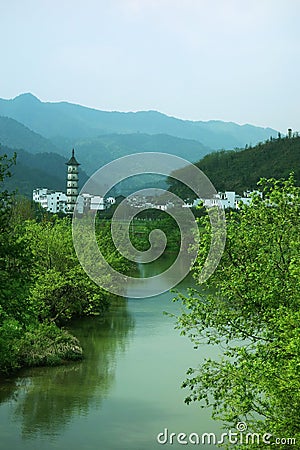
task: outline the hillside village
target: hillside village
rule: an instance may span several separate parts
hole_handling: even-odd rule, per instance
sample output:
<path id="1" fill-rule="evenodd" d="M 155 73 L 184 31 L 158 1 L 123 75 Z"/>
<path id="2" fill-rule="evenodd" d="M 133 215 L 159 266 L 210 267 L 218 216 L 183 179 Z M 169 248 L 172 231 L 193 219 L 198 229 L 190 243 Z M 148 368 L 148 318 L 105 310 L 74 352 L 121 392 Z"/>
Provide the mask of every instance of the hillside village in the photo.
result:
<path id="1" fill-rule="evenodd" d="M 40 204 L 42 208 L 53 214 L 59 213 L 72 214 L 76 208 L 77 213 L 82 214 L 87 211 L 105 210 L 117 202 L 115 198 L 111 196 L 105 197 L 85 192 L 78 193 L 79 171 L 78 169 L 80 164 L 76 159 L 74 150 L 73 148 L 71 158 L 65 164 L 67 165 L 66 180 L 66 192 L 57 190 L 52 190 L 46 187 L 40 188 L 38 187 L 33 190 L 32 197 L 33 201 Z M 225 163 L 225 170 L 223 173 L 223 180 L 226 182 L 228 167 L 228 158 L 234 158 L 242 160 L 250 152 L 254 153 L 256 149 L 260 150 L 260 155 L 264 155 L 265 150 L 271 146 L 277 151 L 284 147 L 287 156 L 291 149 L 293 149 L 292 157 L 296 161 L 298 157 L 295 150 L 298 147 L 300 138 L 298 132 L 294 132 L 289 128 L 286 136 L 283 138 L 279 132 L 277 139 L 270 138 L 264 144 L 260 143 L 253 149 L 247 147 L 239 152 L 225 152 L 221 153 L 215 152 L 207 156 L 196 164 L 198 167 L 203 168 L 204 163 L 205 172 L 212 177 L 214 182 L 214 175 L 220 172 L 219 161 L 215 158 L 223 159 Z M 201 202 L 207 208 L 217 206 L 227 209 L 239 209 L 242 204 L 250 205 L 253 192 L 263 196 L 257 189 L 248 189 L 244 190 L 242 195 L 233 190 L 219 191 L 210 198 L 187 200 L 182 207 L 196 208 Z M 171 201 L 153 202 L 151 198 L 144 197 L 144 196 L 135 195 L 130 197 L 127 201 L 130 206 L 136 208 L 153 208 L 165 211 L 175 206 Z M 207 165 L 206 160 L 211 163 Z M 291 166 L 289 173 L 293 168 Z"/>
<path id="2" fill-rule="evenodd" d="M 66 184 L 67 187 L 66 192 L 58 191 L 53 191 L 47 188 L 37 188 L 33 190 L 33 201 L 40 204 L 42 208 L 53 214 L 59 213 L 72 214 L 76 207 L 76 212 L 80 214 L 89 211 L 104 211 L 114 204 L 116 200 L 113 196 L 103 197 L 99 195 L 93 195 L 89 193 L 82 193 L 78 194 L 78 168 L 79 164 L 75 157 L 74 148 L 71 157 L 67 163 Z M 252 193 L 257 191 L 253 191 L 247 190 L 242 197 L 233 191 L 218 192 L 212 198 L 196 199 L 191 203 L 187 202 L 181 206 L 191 208 L 196 207 L 202 202 L 206 208 L 217 206 L 226 209 L 238 209 L 241 204 L 250 204 Z M 136 208 L 142 208 L 146 207 L 159 209 L 165 211 L 175 206 L 170 202 L 155 203 L 143 196 L 133 196 L 128 201 L 129 205 Z"/>

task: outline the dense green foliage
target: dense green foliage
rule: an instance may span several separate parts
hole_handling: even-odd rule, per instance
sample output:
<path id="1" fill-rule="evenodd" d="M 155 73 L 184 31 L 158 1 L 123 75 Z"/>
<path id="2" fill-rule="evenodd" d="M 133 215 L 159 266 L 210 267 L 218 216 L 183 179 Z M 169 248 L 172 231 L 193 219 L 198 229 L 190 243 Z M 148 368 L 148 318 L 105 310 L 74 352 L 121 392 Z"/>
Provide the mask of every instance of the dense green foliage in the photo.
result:
<path id="1" fill-rule="evenodd" d="M 268 433 L 280 438 L 294 438 L 300 443 L 300 371 L 300 237 L 299 233 L 300 217 L 300 193 L 291 175 L 286 181 L 262 180 L 258 183 L 264 194 L 264 200 L 257 195 L 250 206 L 243 206 L 240 211 L 230 211 L 227 216 L 227 239 L 225 251 L 217 270 L 201 289 L 191 292 L 190 296 L 182 299 L 188 310 L 180 318 L 178 324 L 183 333 L 190 337 L 196 347 L 203 342 L 220 345 L 220 357 L 208 360 L 198 369 L 190 369 L 184 385 L 190 389 L 186 402 L 200 401 L 202 406 L 212 405 L 214 417 L 222 419 L 232 429 L 240 420 L 246 421 L 249 432 Z M 207 234 L 203 236 L 201 249 L 195 270 L 196 279 L 200 272 L 210 244 L 209 223 L 205 217 L 200 220 L 207 226 Z M 235 448 L 265 448 L 264 445 L 246 444 Z M 279 448 L 290 448 L 288 444 Z"/>
<path id="2" fill-rule="evenodd" d="M 259 144 L 253 148 L 249 147 L 243 150 L 218 152 L 205 156 L 200 162 L 196 164 L 210 179 L 218 190 L 233 190 L 241 194 L 248 189 L 254 189 L 261 177 L 287 178 L 290 172 L 293 171 L 297 185 L 300 185 L 300 137 L 273 139 Z"/>
<path id="3" fill-rule="evenodd" d="M 285 138 L 271 139 L 254 147 L 247 147 L 243 150 L 239 149 L 228 151 L 224 151 L 214 152 L 206 156 L 194 165 L 200 168 L 211 181 L 218 191 L 232 190 L 242 195 L 244 191 L 251 189 L 255 189 L 258 181 L 261 177 L 287 178 L 290 172 L 294 172 L 295 181 L 298 186 L 300 185 L 300 137 L 296 136 L 292 138 Z M 195 198 L 195 194 L 175 179 L 170 177 L 168 181 L 170 191 L 178 195 L 182 198 Z"/>
<path id="4" fill-rule="evenodd" d="M 0 306 L 0 372 L 9 372 L 22 366 L 42 364 L 53 364 L 65 359 L 76 359 L 81 356 L 80 346 L 76 339 L 60 328 L 71 319 L 89 315 L 99 315 L 107 308 L 112 296 L 92 282 L 82 269 L 73 248 L 71 222 L 69 218 L 58 218 L 35 209 L 28 200 L 17 199 L 6 191 L 0 189 Z M 126 271 L 126 267 L 121 256 L 117 257 L 109 233 L 109 223 L 97 228 L 97 239 L 103 244 L 106 254 Z M 9 174 L 9 168 L 13 162 L 4 155 L 0 157 L 0 184 Z"/>

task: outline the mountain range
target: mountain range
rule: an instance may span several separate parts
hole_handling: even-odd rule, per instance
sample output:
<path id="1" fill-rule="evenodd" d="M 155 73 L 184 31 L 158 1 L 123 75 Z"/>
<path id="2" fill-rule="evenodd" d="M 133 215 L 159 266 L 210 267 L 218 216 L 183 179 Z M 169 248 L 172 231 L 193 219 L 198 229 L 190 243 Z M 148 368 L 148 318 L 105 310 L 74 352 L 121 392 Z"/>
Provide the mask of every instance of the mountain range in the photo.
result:
<path id="1" fill-rule="evenodd" d="M 65 184 L 65 167 L 63 163 L 69 158 L 71 149 L 75 147 L 77 160 L 81 163 L 81 177 L 83 181 L 98 168 L 115 159 L 133 153 L 154 151 L 174 154 L 192 162 L 198 161 L 216 149 L 225 149 L 240 148 L 263 141 L 278 134 L 276 130 L 248 125 L 239 125 L 231 122 L 211 121 L 206 122 L 183 120 L 168 116 L 156 111 L 124 112 L 98 110 L 66 102 L 43 102 L 28 92 L 10 100 L 0 99 L 0 142 L 7 150 L 14 149 L 18 152 L 17 165 L 14 170 L 14 180 L 9 183 L 17 187 L 19 179 L 19 191 L 29 196 L 32 186 L 62 189 Z M 160 179 L 159 184 L 161 188 L 165 186 Z M 62 168 L 58 170 L 60 162 Z M 143 187 L 143 181 L 139 187 Z"/>
<path id="2" fill-rule="evenodd" d="M 0 143 L 11 148 L 16 149 L 25 149 L 31 153 L 50 152 L 59 153 L 58 148 L 49 140 L 45 138 L 39 134 L 31 130 L 27 127 L 22 124 L 11 118 L 0 116 Z"/>
<path id="3" fill-rule="evenodd" d="M 212 149 L 230 149 L 236 147 L 242 147 L 246 144 L 254 144 L 271 136 L 275 137 L 278 133 L 270 128 L 263 128 L 250 125 L 238 125 L 232 122 L 212 121 L 207 122 L 183 120 L 168 116 L 156 111 L 123 112 L 111 111 L 103 111 L 65 102 L 43 102 L 28 92 L 10 100 L 0 99 L 0 115 L 12 118 L 23 124 L 34 131 L 49 139 L 69 138 L 75 142 L 83 138 L 93 138 L 109 134 L 124 134 L 143 133 L 152 135 L 157 134 L 166 134 L 181 138 L 195 140 Z"/>

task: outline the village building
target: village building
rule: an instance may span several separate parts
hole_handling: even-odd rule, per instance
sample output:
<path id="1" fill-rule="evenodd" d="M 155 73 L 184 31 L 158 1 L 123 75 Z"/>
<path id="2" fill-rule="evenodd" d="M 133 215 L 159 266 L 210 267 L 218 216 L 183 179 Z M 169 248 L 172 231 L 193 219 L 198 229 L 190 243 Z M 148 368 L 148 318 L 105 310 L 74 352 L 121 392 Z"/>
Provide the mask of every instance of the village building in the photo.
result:
<path id="1" fill-rule="evenodd" d="M 66 213 L 67 207 L 67 197 L 65 193 L 60 191 L 53 191 L 46 188 L 38 188 L 33 191 L 33 201 L 39 203 L 43 208 L 52 213 L 57 213 L 61 212 Z"/>

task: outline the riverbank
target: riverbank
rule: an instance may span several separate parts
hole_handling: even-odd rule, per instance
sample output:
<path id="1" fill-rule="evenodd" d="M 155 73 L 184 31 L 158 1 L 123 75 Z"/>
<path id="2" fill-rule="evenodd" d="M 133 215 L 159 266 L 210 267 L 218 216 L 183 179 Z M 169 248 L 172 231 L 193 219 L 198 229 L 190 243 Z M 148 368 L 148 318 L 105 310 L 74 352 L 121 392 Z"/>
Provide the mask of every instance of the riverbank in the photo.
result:
<path id="1" fill-rule="evenodd" d="M 98 316 L 104 313 L 115 296 L 94 283 L 86 274 L 80 264 L 74 249 L 72 238 L 72 223 L 70 218 L 60 218 L 54 215 L 45 217 L 40 221 L 32 218 L 26 219 L 15 213 L 13 203 L 5 214 L 0 214 L 0 281 L 1 285 L 0 298 L 0 373 L 7 375 L 12 374 L 24 367 L 61 364 L 66 360 L 76 360 L 82 358 L 82 350 L 79 342 L 63 329 L 74 317 Z M 116 270 L 129 271 L 131 267 L 123 256 L 119 254 L 115 248 L 111 237 L 109 224 L 106 223 L 97 230 L 97 239 L 102 247 L 103 255 L 112 261 Z"/>
<path id="2" fill-rule="evenodd" d="M 174 294 L 170 292 L 146 299 L 130 298 L 131 285 L 128 285 L 129 298 L 113 301 L 110 308 L 100 316 L 72 320 L 67 327 L 68 331 L 80 341 L 84 352 L 83 360 L 53 367 L 39 367 L 22 370 L 15 376 L 2 383 L 0 390 L 0 430 L 3 448 L 10 449 L 31 450 L 35 448 L 50 450 L 69 448 L 76 450 L 102 448 L 106 450 L 152 450 L 157 446 L 156 437 L 166 426 L 169 430 L 191 432 L 218 431 L 218 425 L 210 419 L 210 411 L 201 409 L 194 405 L 188 406 L 183 402 L 187 393 L 180 388 L 187 369 L 191 364 L 196 365 L 206 355 L 212 355 L 213 349 L 208 346 L 196 352 L 188 340 L 174 329 L 175 318 L 164 315 L 164 311 L 177 315 L 180 311 L 180 302 L 172 302 Z M 168 263 L 167 259 L 154 266 L 145 265 L 145 275 L 149 277 L 163 271 Z M 189 277 L 178 288 L 184 292 L 193 282 Z M 172 448 L 179 450 L 179 444 L 173 443 Z M 214 446 L 202 446 L 206 450 Z"/>

